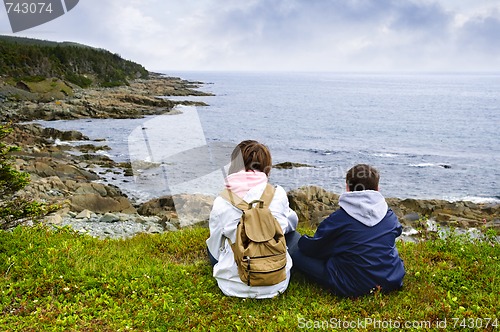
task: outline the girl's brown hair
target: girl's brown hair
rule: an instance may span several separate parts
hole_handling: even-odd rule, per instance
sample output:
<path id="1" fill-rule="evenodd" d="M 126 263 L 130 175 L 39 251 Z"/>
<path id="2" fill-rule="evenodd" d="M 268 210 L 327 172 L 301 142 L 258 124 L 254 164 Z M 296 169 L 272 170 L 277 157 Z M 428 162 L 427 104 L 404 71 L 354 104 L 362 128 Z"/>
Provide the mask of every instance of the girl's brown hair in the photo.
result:
<path id="1" fill-rule="evenodd" d="M 265 145 L 253 140 L 245 140 L 238 144 L 233 151 L 231 155 L 231 164 L 229 170 L 229 174 L 238 172 L 244 169 L 246 171 L 259 171 L 264 172 L 268 177 L 272 166 L 272 158 L 269 149 Z"/>

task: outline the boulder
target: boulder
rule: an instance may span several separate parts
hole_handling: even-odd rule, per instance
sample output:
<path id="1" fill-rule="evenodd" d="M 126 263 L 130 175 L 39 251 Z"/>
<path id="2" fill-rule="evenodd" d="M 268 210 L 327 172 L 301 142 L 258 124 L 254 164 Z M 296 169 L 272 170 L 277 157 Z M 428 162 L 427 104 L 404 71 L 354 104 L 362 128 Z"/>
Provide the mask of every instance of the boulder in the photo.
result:
<path id="1" fill-rule="evenodd" d="M 99 221 L 102 222 L 106 222 L 110 223 L 112 222 L 116 222 L 120 220 L 120 218 L 114 214 L 110 213 L 105 213 L 100 219 Z"/>
<path id="2" fill-rule="evenodd" d="M 214 198 L 215 197 L 197 194 L 190 195 L 184 194 L 171 196 L 169 195 L 154 199 L 144 203 L 138 208 L 138 213 L 147 216 L 158 216 L 164 221 L 169 221 L 175 223 L 180 227 L 186 227 L 198 224 L 207 223 L 213 203 Z"/>
<path id="3" fill-rule="evenodd" d="M 326 217 L 339 208 L 338 203 L 339 195 L 327 191 L 322 188 L 315 186 L 306 186 L 288 192 L 288 197 L 291 209 L 293 209 L 297 214 L 300 222 L 308 223 L 312 226 L 316 226 Z"/>
<path id="4" fill-rule="evenodd" d="M 54 170 L 56 174 L 62 179 L 69 179 L 87 181 L 91 181 L 100 180 L 98 175 L 72 165 L 60 163 L 55 166 Z"/>
<path id="5" fill-rule="evenodd" d="M 46 163 L 42 162 L 38 161 L 40 162 L 35 162 L 33 166 L 28 166 L 26 170 L 26 171 L 30 173 L 34 173 L 42 177 L 46 177 L 55 176 L 57 175 L 55 171 L 51 166 Z"/>
<path id="6" fill-rule="evenodd" d="M 157 216 L 169 219 L 175 211 L 175 205 L 172 196 L 169 195 L 154 199 L 153 199 L 144 203 L 140 205 L 137 211 L 140 215 L 149 216 Z"/>
<path id="7" fill-rule="evenodd" d="M 93 194 L 97 194 L 101 196 L 106 197 L 108 194 L 107 190 L 105 185 L 98 183 L 81 183 L 77 188 L 74 193 L 78 195 Z"/>
<path id="8" fill-rule="evenodd" d="M 214 197 L 210 196 L 196 194 L 194 195 L 180 194 L 182 195 L 174 195 L 173 198 L 177 215 L 179 221 L 179 225 L 181 228 L 195 225 L 200 224 L 207 224 L 209 219 L 211 209 L 214 201 Z"/>
<path id="9" fill-rule="evenodd" d="M 86 209 L 93 211 L 97 213 L 120 212 L 125 213 L 136 213 L 136 209 L 132 206 L 129 200 L 125 197 L 103 197 L 97 194 L 83 194 L 79 195 L 75 195 L 70 198 L 70 204 L 73 211 L 81 212 Z"/>

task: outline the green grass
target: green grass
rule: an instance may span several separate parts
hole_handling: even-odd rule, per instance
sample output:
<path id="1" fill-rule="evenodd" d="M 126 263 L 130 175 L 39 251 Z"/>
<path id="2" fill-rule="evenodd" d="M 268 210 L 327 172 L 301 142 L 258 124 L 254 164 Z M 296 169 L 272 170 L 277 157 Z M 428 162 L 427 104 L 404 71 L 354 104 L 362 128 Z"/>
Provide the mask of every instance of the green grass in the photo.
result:
<path id="1" fill-rule="evenodd" d="M 29 88 L 31 92 L 44 94 L 45 93 L 52 93 L 63 92 L 67 95 L 73 95 L 73 90 L 61 80 L 54 78 L 46 78 L 48 79 L 38 80 L 25 81 L 25 83 Z"/>
<path id="2" fill-rule="evenodd" d="M 334 330 L 335 324 L 347 324 L 353 327 L 359 322 L 376 322 L 382 327 L 397 327 L 398 323 L 431 322 L 433 330 L 446 319 L 447 330 L 458 330 L 461 324 L 472 328 L 482 322 L 483 328 L 477 330 L 494 330 L 492 323 L 499 319 L 500 285 L 500 245 L 491 241 L 471 241 L 454 235 L 447 240 L 437 240 L 418 243 L 397 243 L 407 269 L 404 290 L 388 294 L 375 293 L 358 299 L 341 299 L 326 293 L 297 274 L 293 275 L 288 290 L 280 296 L 270 300 L 259 300 L 231 298 L 223 295 L 212 277 L 205 246 L 208 230 L 204 228 L 196 228 L 158 235 L 140 235 L 128 240 L 100 240 L 78 234 L 67 228 L 51 231 L 41 226 L 32 228 L 18 227 L 12 232 L 0 232 L 0 331 L 172 331 L 195 330 L 220 331 L 293 331 L 306 328 Z M 377 327 L 372 324 L 366 326 L 369 331 Z M 488 317 L 493 319 L 485 329 Z"/>

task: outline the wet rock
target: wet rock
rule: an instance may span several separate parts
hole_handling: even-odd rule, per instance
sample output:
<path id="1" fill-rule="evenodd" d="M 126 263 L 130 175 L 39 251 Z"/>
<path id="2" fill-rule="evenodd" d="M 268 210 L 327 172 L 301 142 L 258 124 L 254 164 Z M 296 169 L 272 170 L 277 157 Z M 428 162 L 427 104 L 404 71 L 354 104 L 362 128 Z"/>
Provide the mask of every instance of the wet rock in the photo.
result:
<path id="1" fill-rule="evenodd" d="M 273 165 L 273 168 L 280 169 L 289 169 L 301 167 L 313 167 L 313 166 L 306 164 L 297 163 L 293 162 L 282 162 L 284 163 L 280 163 Z"/>

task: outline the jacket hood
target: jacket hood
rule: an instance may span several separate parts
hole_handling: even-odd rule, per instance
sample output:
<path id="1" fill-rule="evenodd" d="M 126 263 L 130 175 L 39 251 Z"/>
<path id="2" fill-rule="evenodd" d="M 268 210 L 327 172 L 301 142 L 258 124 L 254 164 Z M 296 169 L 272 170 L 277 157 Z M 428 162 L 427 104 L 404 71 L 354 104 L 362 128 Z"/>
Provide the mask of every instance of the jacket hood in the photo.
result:
<path id="1" fill-rule="evenodd" d="M 341 208 L 345 210 L 346 213 L 366 226 L 372 227 L 378 224 L 385 216 L 387 214 L 388 206 L 383 196 L 378 191 L 367 190 L 363 191 L 346 192 L 342 194 L 339 199 L 339 204 Z"/>
<path id="2" fill-rule="evenodd" d="M 249 190 L 258 185 L 269 182 L 265 173 L 257 171 L 243 171 L 245 170 L 239 172 L 228 175 L 226 179 L 226 188 L 230 190 L 237 195 L 242 198 L 246 195 Z"/>

